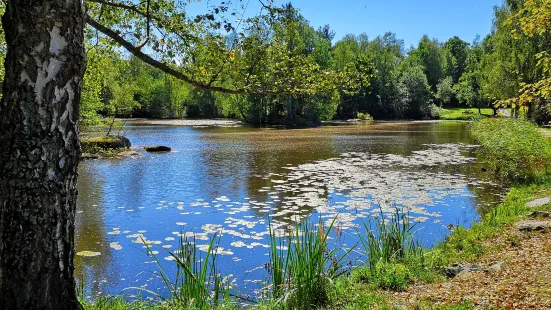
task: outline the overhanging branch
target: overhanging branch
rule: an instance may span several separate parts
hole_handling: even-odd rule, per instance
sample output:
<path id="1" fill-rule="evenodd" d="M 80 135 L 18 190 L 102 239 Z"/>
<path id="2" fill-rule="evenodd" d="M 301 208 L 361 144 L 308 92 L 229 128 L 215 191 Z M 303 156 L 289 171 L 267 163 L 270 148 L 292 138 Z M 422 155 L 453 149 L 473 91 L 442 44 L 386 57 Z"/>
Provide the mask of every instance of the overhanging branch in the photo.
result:
<path id="1" fill-rule="evenodd" d="M 111 29 L 101 24 L 88 15 L 85 18 L 88 24 L 114 41 L 123 47 L 137 58 L 154 67 L 170 75 L 202 90 L 209 91 L 213 91 L 230 94 L 263 94 L 265 95 L 276 94 L 276 92 L 265 90 L 256 90 L 244 88 L 238 89 L 231 89 L 223 87 L 215 86 L 194 80 L 188 76 L 181 72 L 176 70 L 165 63 L 156 60 L 150 56 L 142 52 L 140 48 L 127 41 L 121 36 Z"/>

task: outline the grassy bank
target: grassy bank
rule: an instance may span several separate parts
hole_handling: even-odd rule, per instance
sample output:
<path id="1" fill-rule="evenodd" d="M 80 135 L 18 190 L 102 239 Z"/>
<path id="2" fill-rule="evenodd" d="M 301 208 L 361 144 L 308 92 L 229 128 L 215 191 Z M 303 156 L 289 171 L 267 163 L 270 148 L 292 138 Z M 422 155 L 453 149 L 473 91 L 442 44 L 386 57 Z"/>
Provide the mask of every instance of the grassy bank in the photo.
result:
<path id="1" fill-rule="evenodd" d="M 410 223 L 407 211 L 396 209 L 396 214 L 381 214 L 366 221 L 358 230 L 358 245 L 354 250 L 365 252 L 363 264 L 351 267 L 346 264 L 351 249 L 342 249 L 329 242 L 329 237 L 339 233 L 332 225 L 323 230 L 305 222 L 293 232 L 282 238 L 271 237 L 270 260 L 267 269 L 271 277 L 265 284 L 262 296 L 256 303 L 249 303 L 253 309 L 394 309 L 398 308 L 421 309 L 471 309 L 478 305 L 476 300 L 465 293 L 466 298 L 456 296 L 442 288 L 451 287 L 451 291 L 465 289 L 463 282 L 447 279 L 446 268 L 455 263 L 477 263 L 486 264 L 496 257 L 505 257 L 504 253 L 522 253 L 521 249 L 533 245 L 532 235 L 519 232 L 515 225 L 533 211 L 549 210 L 549 205 L 536 208 L 527 208 L 526 203 L 538 198 L 551 197 L 551 182 L 549 178 L 551 171 L 551 142 L 528 122 L 503 119 L 487 119 L 473 124 L 471 131 L 481 147 L 480 151 L 488 166 L 502 181 L 511 183 L 511 188 L 503 203 L 481 216 L 481 221 L 473 224 L 471 228 L 452 227 L 453 232 L 443 242 L 432 249 L 423 249 L 414 235 L 416 228 L 415 223 Z M 191 262 L 195 261 L 195 256 L 180 256 L 184 253 L 196 253 L 188 246 L 176 260 L 189 282 L 168 281 L 167 288 L 172 288 L 171 299 L 139 300 L 128 304 L 123 297 L 105 297 L 84 304 L 86 309 L 202 309 L 214 307 L 224 309 L 242 308 L 242 299 L 217 286 L 221 276 L 202 268 L 194 269 Z M 504 299 L 512 305 L 517 301 L 530 300 L 529 296 L 520 294 L 516 295 L 505 289 L 488 292 L 496 300 Z M 209 267 L 214 268 L 216 258 L 213 254 Z M 183 292 L 189 292 L 192 287 L 194 294 L 182 296 Z M 210 281 L 204 275 L 211 274 Z M 484 294 L 484 286 L 479 293 Z M 192 280 L 201 277 L 201 281 Z"/>
<path id="2" fill-rule="evenodd" d="M 479 114 L 479 110 L 476 108 L 443 108 L 439 118 L 443 120 L 477 120 L 482 119 L 493 116 L 493 110 L 486 108 L 481 109 L 481 114 Z"/>
<path id="3" fill-rule="evenodd" d="M 480 153 L 489 166 L 502 180 L 525 184 L 529 182 L 543 182 L 547 180 L 551 174 L 551 140 L 546 136 L 534 125 L 531 122 L 512 119 L 487 119 L 472 124 L 471 132 L 479 144 L 481 144 Z"/>

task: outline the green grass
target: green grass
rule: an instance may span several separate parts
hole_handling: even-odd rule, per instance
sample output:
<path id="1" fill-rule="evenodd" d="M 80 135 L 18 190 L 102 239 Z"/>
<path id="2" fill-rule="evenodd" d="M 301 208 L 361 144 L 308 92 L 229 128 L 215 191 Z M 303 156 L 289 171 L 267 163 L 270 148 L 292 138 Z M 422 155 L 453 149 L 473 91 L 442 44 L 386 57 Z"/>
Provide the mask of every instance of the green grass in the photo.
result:
<path id="1" fill-rule="evenodd" d="M 489 166 L 502 180 L 519 183 L 540 182 L 544 182 L 551 174 L 551 140 L 541 133 L 539 129 L 534 125 L 527 121 L 512 119 L 486 119 L 472 124 L 471 132 L 478 143 L 482 146 L 479 150 L 479 153 Z"/>
<path id="2" fill-rule="evenodd" d="M 481 109 L 482 115 L 480 115 L 477 108 L 444 108 L 440 115 L 440 119 L 445 120 L 477 120 L 482 119 L 493 116 L 493 110 L 488 108 Z M 472 112 L 470 114 L 462 113 L 466 111 Z"/>
<path id="3" fill-rule="evenodd" d="M 360 266 L 352 273 L 352 277 L 371 284 L 374 289 L 378 288 L 394 290 L 401 290 L 411 283 L 420 278 L 427 279 L 433 277 L 425 264 L 422 246 L 415 236 L 416 223 L 409 222 L 409 214 L 403 209 L 396 208 L 394 214 L 387 218 L 381 210 L 379 216 L 363 223 L 364 231 L 358 233 L 359 238 L 367 257 L 366 266 Z"/>
<path id="4" fill-rule="evenodd" d="M 543 183 L 545 184 L 520 185 L 512 188 L 503 203 L 487 213 L 483 215 L 482 221 L 474 224 L 471 228 L 467 229 L 459 227 L 442 243 L 429 253 L 435 264 L 444 266 L 454 262 L 470 261 L 474 261 L 489 249 L 483 245 L 485 241 L 490 240 L 503 233 L 504 229 L 511 224 L 519 221 L 523 215 L 533 210 L 525 207 L 526 202 L 539 197 L 544 197 L 551 196 L 551 183 Z"/>

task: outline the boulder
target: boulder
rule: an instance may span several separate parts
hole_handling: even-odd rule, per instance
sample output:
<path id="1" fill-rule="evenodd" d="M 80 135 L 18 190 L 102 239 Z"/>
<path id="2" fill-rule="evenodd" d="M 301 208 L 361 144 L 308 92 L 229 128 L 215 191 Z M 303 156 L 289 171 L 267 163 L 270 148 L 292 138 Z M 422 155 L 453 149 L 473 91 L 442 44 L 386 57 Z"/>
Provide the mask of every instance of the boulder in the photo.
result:
<path id="1" fill-rule="evenodd" d="M 528 214 L 528 217 L 535 218 L 551 218 L 551 211 L 535 211 Z"/>
<path id="2" fill-rule="evenodd" d="M 501 271 L 503 263 L 504 262 L 499 262 L 495 264 L 488 267 L 483 270 L 490 273 L 497 272 Z"/>
<path id="3" fill-rule="evenodd" d="M 143 148 L 148 152 L 166 152 L 170 152 L 171 150 L 171 148 L 167 146 L 147 146 Z"/>
<path id="4" fill-rule="evenodd" d="M 521 231 L 525 232 L 542 231 L 551 231 L 551 221 L 524 221 L 526 222 L 521 222 L 517 224 L 517 228 Z"/>
<path id="5" fill-rule="evenodd" d="M 550 197 L 547 197 L 543 198 L 537 199 L 527 203 L 526 206 L 526 207 L 530 208 L 534 208 L 541 207 L 547 205 L 551 203 L 551 199 Z"/>
<path id="6" fill-rule="evenodd" d="M 482 270 L 480 266 L 475 264 L 461 263 L 455 263 L 443 269 L 444 273 L 447 277 L 452 278 L 456 277 L 458 275 L 463 272 L 470 272 Z"/>
<path id="7" fill-rule="evenodd" d="M 443 269 L 444 274 L 449 278 L 453 278 L 464 272 L 471 272 L 482 271 L 490 273 L 497 272 L 501 271 L 503 262 L 499 262 L 485 268 L 482 266 L 477 264 L 461 263 L 455 263 Z"/>

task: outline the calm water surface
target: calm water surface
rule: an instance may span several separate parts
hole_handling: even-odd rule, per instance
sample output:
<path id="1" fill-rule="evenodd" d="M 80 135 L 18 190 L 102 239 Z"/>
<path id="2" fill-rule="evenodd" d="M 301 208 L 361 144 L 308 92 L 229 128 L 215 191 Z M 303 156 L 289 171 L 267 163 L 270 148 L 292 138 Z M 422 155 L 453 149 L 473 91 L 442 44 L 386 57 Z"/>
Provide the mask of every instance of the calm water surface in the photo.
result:
<path id="1" fill-rule="evenodd" d="M 336 224 L 344 233 L 338 244 L 347 247 L 357 243 L 356 227 L 371 215 L 393 212 L 393 205 L 408 207 L 412 221 L 418 221 L 418 234 L 425 246 L 431 246 L 449 233 L 448 224 L 468 226 L 477 219 L 481 211 L 501 201 L 504 190 L 494 185 L 476 161 L 476 151 L 464 122 L 405 122 L 346 125 L 291 130 L 238 127 L 209 127 L 129 126 L 125 134 L 136 147 L 148 145 L 169 145 L 174 152 L 162 154 L 145 154 L 137 158 L 85 161 L 80 166 L 79 173 L 76 239 L 76 252 L 90 251 L 100 255 L 91 257 L 76 255 L 76 279 L 86 285 L 90 294 L 117 294 L 128 287 L 141 287 L 162 292 L 162 286 L 153 272 L 159 269 L 147 255 L 142 240 L 146 241 L 166 268 L 174 271 L 169 252 L 177 249 L 180 233 L 195 233 L 198 245 L 204 246 L 216 231 L 221 233 L 219 264 L 224 274 L 231 274 L 240 291 L 248 292 L 260 286 L 259 281 L 269 276 L 262 266 L 268 261 L 268 220 L 280 235 L 306 217 L 315 223 L 328 223 L 337 216 Z M 131 295 L 138 292 L 131 289 L 123 292 Z"/>

